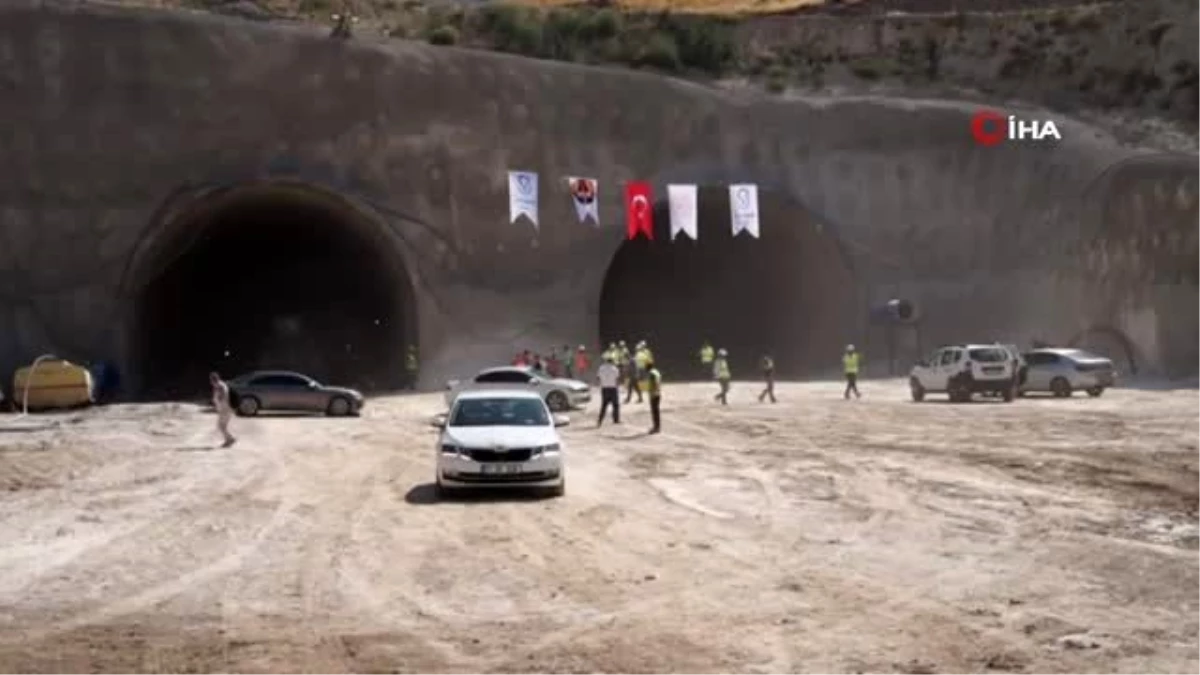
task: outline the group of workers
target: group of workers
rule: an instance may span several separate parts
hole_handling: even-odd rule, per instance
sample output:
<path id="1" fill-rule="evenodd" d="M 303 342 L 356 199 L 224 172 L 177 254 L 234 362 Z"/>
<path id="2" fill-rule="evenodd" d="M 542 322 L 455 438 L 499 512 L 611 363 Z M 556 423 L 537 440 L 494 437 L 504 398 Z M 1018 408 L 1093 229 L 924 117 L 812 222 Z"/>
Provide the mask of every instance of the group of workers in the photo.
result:
<path id="1" fill-rule="evenodd" d="M 579 378 L 585 377 L 591 366 L 591 360 L 585 345 L 579 345 L 573 354 L 569 345 L 563 345 L 561 351 L 557 348 L 552 348 L 549 356 L 543 356 L 527 349 L 515 355 L 511 365 L 518 366 L 527 366 L 543 372 L 552 377 Z"/>
<path id="2" fill-rule="evenodd" d="M 727 351 L 723 348 L 714 350 L 710 343 L 706 341 L 699 351 L 699 361 L 706 374 L 710 372 L 713 379 L 717 381 L 720 388 L 714 399 L 724 405 L 728 405 L 728 395 L 732 378 Z M 862 357 L 853 344 L 848 344 L 842 358 L 843 371 L 846 382 L 844 398 L 849 399 L 852 393 L 857 399 L 862 397 L 856 385 Z M 765 353 L 760 359 L 760 369 L 765 385 L 758 397 L 759 403 L 769 399 L 773 403 L 777 402 L 774 391 L 775 379 L 775 363 L 773 357 Z"/>
<path id="3" fill-rule="evenodd" d="M 602 353 L 602 363 L 598 369 L 596 377 L 601 390 L 601 405 L 596 427 L 601 426 L 607 413 L 611 407 L 613 423 L 620 423 L 620 388 L 623 382 L 626 389 L 625 404 L 630 403 L 636 394 L 638 403 L 643 403 L 643 391 L 648 399 L 652 423 L 650 434 L 661 433 L 661 392 L 662 376 L 655 363 L 653 352 L 645 341 L 638 342 L 632 351 L 623 340 L 611 343 Z"/>

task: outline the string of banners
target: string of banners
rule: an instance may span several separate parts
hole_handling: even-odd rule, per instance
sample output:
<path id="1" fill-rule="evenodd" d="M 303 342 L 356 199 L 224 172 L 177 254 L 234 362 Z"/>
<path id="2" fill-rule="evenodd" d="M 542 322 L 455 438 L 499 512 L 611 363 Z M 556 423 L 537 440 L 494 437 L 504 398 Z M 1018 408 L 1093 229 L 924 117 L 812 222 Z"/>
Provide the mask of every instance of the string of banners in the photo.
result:
<path id="1" fill-rule="evenodd" d="M 643 237 L 653 241 L 653 197 L 651 184 L 645 181 L 633 181 L 625 184 L 624 199 L 626 215 L 627 240 Z M 681 233 L 694 241 L 698 239 L 697 208 L 697 186 L 693 184 L 672 184 L 667 186 L 667 196 L 671 241 Z M 510 223 L 515 223 L 523 216 L 538 228 L 539 189 L 537 172 L 509 171 L 509 191 Z M 730 185 L 729 192 L 731 225 L 733 237 L 744 232 L 755 238 L 760 238 L 757 185 L 747 183 Z M 566 189 L 572 200 L 579 222 L 600 226 L 598 203 L 598 179 L 582 177 L 566 177 Z"/>

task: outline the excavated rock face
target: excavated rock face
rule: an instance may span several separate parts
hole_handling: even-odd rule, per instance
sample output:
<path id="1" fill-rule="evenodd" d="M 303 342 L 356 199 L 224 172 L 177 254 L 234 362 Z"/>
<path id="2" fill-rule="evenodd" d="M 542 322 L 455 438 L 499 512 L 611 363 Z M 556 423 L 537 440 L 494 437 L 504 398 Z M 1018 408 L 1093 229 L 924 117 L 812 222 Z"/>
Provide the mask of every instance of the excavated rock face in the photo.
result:
<path id="1" fill-rule="evenodd" d="M 1197 353 L 1196 156 L 1142 156 L 1084 125 L 1057 117 L 1062 142 L 977 147 L 968 131 L 973 105 L 869 99 L 750 100 L 663 78 L 412 44 L 329 40 L 322 31 L 211 17 L 9 3 L 0 8 L 1 152 L 15 171 L 0 186 L 0 365 L 5 373 L 40 352 L 118 363 L 141 393 L 202 388 L 204 371 L 286 366 L 363 387 L 391 387 L 403 381 L 403 345 L 420 345 L 422 387 L 510 358 L 513 351 L 616 339 L 656 341 L 658 358 L 681 379 L 702 339 L 729 348 L 743 374 L 766 351 L 786 375 L 818 374 L 836 366 L 842 343 L 864 344 L 869 358 L 883 351 L 880 330 L 867 328 L 868 309 L 891 297 L 913 298 L 922 308 L 921 349 L 947 340 L 1067 341 L 1108 329 L 1123 337 L 1144 372 L 1195 373 Z M 669 183 L 700 183 L 699 242 L 667 243 L 666 214 L 659 203 L 657 241 L 624 243 L 622 184 L 648 179 L 661 200 Z M 761 194 L 762 239 L 731 238 L 726 183 L 757 182 Z M 540 172 L 541 226 L 508 222 L 508 169 Z M 569 174 L 599 178 L 601 227 L 578 224 L 564 182 Z M 898 336 L 901 358 L 913 356 L 915 337 Z"/>

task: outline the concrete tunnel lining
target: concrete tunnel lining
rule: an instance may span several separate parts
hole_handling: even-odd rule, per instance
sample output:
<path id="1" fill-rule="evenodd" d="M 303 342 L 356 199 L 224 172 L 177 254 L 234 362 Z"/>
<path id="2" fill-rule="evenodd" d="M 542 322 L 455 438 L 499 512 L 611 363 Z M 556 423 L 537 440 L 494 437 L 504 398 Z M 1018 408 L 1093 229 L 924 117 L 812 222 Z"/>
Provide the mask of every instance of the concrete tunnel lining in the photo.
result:
<path id="1" fill-rule="evenodd" d="M 756 377 L 761 355 L 772 354 L 780 377 L 808 376 L 830 371 L 857 322 L 858 283 L 841 241 L 795 201 L 779 193 L 759 192 L 760 238 L 732 235 L 727 190 L 722 187 L 699 187 L 697 202 L 698 239 L 692 242 L 683 235 L 671 242 L 667 202 L 657 201 L 653 210 L 654 240 L 637 239 L 623 242 L 616 251 L 605 275 L 601 293 L 599 322 L 602 345 L 623 339 L 630 344 L 645 338 L 653 347 L 661 369 L 674 381 L 710 378 L 697 362 L 696 353 L 703 340 L 728 350 L 735 377 Z"/>
<path id="2" fill-rule="evenodd" d="M 137 395 L 148 398 L 194 394 L 204 390 L 206 372 L 216 370 L 229 377 L 254 369 L 294 369 L 330 383 L 357 387 L 368 391 L 395 389 L 407 384 L 403 346 L 418 343 L 416 296 L 405 259 L 379 223 L 348 200 L 325 189 L 297 183 L 265 182 L 237 185 L 198 197 L 166 222 L 153 224 L 154 237 L 132 266 L 128 282 L 133 302 L 127 362 L 133 371 Z"/>

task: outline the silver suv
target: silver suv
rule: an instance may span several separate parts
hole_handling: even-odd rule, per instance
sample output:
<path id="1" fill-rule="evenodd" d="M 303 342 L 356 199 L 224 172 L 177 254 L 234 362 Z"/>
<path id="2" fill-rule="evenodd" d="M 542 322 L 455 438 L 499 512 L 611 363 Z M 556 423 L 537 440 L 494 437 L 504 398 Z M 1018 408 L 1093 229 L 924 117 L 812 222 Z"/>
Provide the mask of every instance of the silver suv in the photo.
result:
<path id="1" fill-rule="evenodd" d="M 1018 356 L 1001 344 L 961 344 L 941 347 L 913 366 L 910 376 L 910 390 L 914 401 L 923 401 L 927 393 L 946 393 L 952 402 L 967 402 L 976 393 L 993 394 L 1008 402 L 1015 400 L 1017 389 L 1017 370 Z"/>

